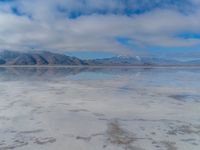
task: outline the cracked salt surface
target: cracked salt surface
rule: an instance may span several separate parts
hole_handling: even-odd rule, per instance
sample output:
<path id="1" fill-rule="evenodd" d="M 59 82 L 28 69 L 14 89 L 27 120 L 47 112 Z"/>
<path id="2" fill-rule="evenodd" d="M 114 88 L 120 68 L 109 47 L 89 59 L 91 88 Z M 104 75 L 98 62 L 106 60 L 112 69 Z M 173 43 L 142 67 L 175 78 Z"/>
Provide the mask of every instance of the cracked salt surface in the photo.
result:
<path id="1" fill-rule="evenodd" d="M 199 97 L 200 89 L 200 69 L 195 68 L 191 69 L 185 68 L 178 69 L 162 68 L 153 69 L 137 68 L 50 68 L 0 68 L 0 150 L 36 150 L 63 150 L 67 149 L 74 150 L 164 150 L 200 150 L 200 102 Z"/>

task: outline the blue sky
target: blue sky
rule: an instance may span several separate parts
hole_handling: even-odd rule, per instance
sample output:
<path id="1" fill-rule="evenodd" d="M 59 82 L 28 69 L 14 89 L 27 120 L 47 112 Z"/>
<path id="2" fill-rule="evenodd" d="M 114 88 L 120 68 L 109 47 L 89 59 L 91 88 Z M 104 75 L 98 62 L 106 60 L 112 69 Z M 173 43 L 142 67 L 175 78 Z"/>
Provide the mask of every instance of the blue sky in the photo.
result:
<path id="1" fill-rule="evenodd" d="M 111 57 L 116 55 L 143 56 L 185 59 L 198 58 L 200 57 L 200 0 L 43 0 L 0 0 L 0 50 L 32 51 L 45 50 L 73 55 L 83 58 L 94 58 Z"/>

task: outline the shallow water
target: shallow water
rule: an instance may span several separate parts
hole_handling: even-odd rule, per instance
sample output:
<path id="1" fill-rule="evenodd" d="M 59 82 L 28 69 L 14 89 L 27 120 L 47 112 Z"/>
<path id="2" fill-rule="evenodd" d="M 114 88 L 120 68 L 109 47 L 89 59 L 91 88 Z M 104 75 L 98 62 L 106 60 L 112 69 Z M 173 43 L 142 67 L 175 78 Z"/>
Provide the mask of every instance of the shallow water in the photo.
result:
<path id="1" fill-rule="evenodd" d="M 196 68 L 93 68 L 27 68 L 13 68 L 0 68 L 0 150 L 66 150 L 149 150 L 200 150 L 200 69 Z"/>

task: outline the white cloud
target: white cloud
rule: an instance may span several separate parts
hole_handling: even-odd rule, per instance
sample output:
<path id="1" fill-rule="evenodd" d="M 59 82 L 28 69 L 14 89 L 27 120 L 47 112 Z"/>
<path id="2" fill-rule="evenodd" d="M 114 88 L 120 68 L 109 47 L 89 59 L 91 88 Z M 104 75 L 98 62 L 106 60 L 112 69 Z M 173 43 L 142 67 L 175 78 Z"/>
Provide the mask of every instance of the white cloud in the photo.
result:
<path id="1" fill-rule="evenodd" d="M 32 50 L 32 48 L 39 50 L 64 51 L 82 51 L 86 50 L 95 51 L 106 51 L 123 54 L 124 53 L 131 53 L 127 47 L 115 41 L 117 37 L 126 37 L 133 40 L 136 45 L 144 47 L 153 46 L 171 47 L 184 46 L 192 46 L 200 44 L 199 39 L 180 39 L 174 36 L 183 33 L 200 33 L 200 21 L 199 19 L 200 13 L 198 9 L 194 12 L 187 14 L 182 13 L 172 7 L 156 8 L 145 13 L 128 16 L 122 13 L 115 14 L 110 12 L 117 10 L 122 12 L 128 5 L 119 0 L 116 1 L 112 0 L 86 0 L 85 3 L 78 0 L 47 0 L 43 1 L 39 0 L 31 1 L 33 0 L 18 0 L 13 2 L 0 4 L 0 49 L 23 50 Z M 139 4 L 134 0 L 129 7 L 134 10 L 144 6 L 142 5 L 150 5 L 149 1 L 143 1 L 144 4 Z M 68 16 L 72 11 L 79 11 L 86 14 L 75 19 L 69 19 Z M 100 9 L 105 8 L 108 12 L 106 15 L 98 14 L 96 10 Z M 22 15 L 16 15 L 11 12 L 11 7 L 16 7 L 17 9 Z M 58 11 L 58 6 L 62 6 L 63 12 Z M 198 6 L 196 0 L 190 1 L 194 3 Z M 131 50 L 136 53 L 138 53 L 138 51 Z M 163 2 L 160 0 L 156 2 Z"/>

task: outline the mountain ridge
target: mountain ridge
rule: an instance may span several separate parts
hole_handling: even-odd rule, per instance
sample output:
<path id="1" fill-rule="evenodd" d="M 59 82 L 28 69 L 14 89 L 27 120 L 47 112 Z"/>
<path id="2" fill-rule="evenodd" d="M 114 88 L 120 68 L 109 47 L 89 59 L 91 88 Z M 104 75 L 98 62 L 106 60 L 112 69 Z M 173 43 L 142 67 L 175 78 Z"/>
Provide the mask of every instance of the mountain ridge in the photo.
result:
<path id="1" fill-rule="evenodd" d="M 22 52 L 5 51 L 1 51 L 3 52 L 0 52 L 0 64 L 9 65 L 84 65 L 85 63 L 84 61 L 75 57 L 71 57 L 61 54 L 53 53 L 45 51 L 37 52 L 28 52 L 30 53 Z"/>
<path id="2" fill-rule="evenodd" d="M 119 66 L 117 65 L 124 66 L 174 66 L 180 66 L 188 65 L 191 66 L 200 66 L 200 59 L 189 61 L 181 61 L 173 59 L 165 59 L 159 58 L 147 57 L 133 56 L 135 57 L 127 56 L 118 56 L 109 58 L 95 59 L 90 59 L 86 60 L 77 58 L 78 57 L 73 57 L 67 56 L 63 54 L 54 53 L 46 51 L 25 52 L 7 51 L 0 51 L 0 65 L 71 65 L 78 66 L 82 65 L 87 66 Z"/>

